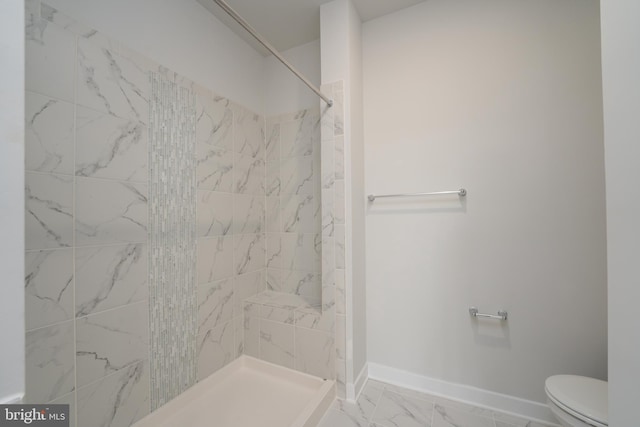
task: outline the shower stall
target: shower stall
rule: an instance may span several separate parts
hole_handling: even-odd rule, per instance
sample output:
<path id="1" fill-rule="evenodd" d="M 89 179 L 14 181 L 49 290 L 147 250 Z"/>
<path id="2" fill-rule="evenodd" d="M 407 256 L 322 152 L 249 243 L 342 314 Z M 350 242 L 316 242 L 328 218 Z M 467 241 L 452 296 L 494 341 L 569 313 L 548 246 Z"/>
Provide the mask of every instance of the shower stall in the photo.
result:
<path id="1" fill-rule="evenodd" d="M 26 1 L 26 390 L 25 403 L 69 403 L 74 426 L 129 426 L 169 402 L 230 364 L 245 364 L 249 356 L 337 384 L 323 389 L 327 396 L 353 394 L 353 372 L 347 347 L 345 193 L 345 83 L 337 78 L 313 90 L 325 98 L 295 110 L 270 115 L 234 100 L 220 87 L 208 87 L 150 58 L 41 0 Z"/>

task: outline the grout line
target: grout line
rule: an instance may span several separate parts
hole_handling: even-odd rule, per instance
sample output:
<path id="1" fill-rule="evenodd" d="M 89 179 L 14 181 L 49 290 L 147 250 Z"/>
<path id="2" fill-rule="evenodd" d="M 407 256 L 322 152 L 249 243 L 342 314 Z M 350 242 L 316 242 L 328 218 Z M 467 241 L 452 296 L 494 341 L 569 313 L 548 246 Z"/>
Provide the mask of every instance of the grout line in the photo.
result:
<path id="1" fill-rule="evenodd" d="M 73 245 L 72 252 L 72 259 L 73 295 L 73 306 L 72 310 L 73 322 L 73 333 L 74 341 L 73 345 L 74 387 L 74 410 L 73 419 L 78 426 L 78 395 L 77 362 L 77 339 L 76 302 L 77 285 L 76 274 L 76 220 L 76 197 L 77 187 L 76 183 L 77 179 L 75 173 L 76 169 L 77 155 L 77 86 L 78 78 L 78 36 L 74 36 L 75 46 L 74 58 L 73 85 L 73 182 L 73 194 L 72 223 L 73 221 L 72 238 Z"/>
<path id="2" fill-rule="evenodd" d="M 148 299 L 144 300 L 142 300 L 133 302 L 126 304 L 121 305 L 93 313 L 77 317 L 75 317 L 75 320 L 80 320 L 95 316 L 104 314 L 125 308 L 127 308 L 133 306 L 140 305 L 146 303 L 148 304 Z"/>

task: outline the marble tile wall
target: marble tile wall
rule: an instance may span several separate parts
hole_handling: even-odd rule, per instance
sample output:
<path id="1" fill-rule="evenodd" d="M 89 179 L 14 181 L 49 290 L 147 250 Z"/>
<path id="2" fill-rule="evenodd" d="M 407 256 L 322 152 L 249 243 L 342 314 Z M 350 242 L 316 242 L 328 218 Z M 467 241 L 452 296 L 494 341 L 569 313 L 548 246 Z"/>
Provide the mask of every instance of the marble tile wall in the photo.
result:
<path id="1" fill-rule="evenodd" d="M 321 101 L 321 229 L 322 237 L 321 243 L 322 263 L 321 267 L 322 291 L 322 306 L 323 314 L 333 316 L 335 325 L 335 370 L 338 396 L 344 398 L 346 394 L 346 332 L 345 237 L 345 181 L 344 158 L 344 102 L 343 81 L 322 85 L 321 91 L 333 99 L 334 105 L 330 108 Z"/>
<path id="2" fill-rule="evenodd" d="M 265 255 L 266 247 L 265 224 L 265 118 L 199 85 L 192 85 L 197 94 L 196 116 L 197 188 L 197 301 L 198 307 L 197 334 L 198 380 L 205 378 L 243 353 L 243 300 L 265 289 Z"/>
<path id="3" fill-rule="evenodd" d="M 193 334 L 197 380 L 202 379 L 243 352 L 244 319 L 242 301 L 266 288 L 265 118 L 181 77 L 37 0 L 26 0 L 26 247 L 25 264 L 27 383 L 26 401 L 36 403 L 69 403 L 72 407 L 72 426 L 129 426 L 150 411 L 150 320 L 154 307 L 150 305 L 149 248 L 149 129 L 150 71 L 159 73 L 196 93 L 194 204 L 196 208 L 196 284 Z"/>
<path id="4" fill-rule="evenodd" d="M 313 108 L 293 113 L 267 118 L 266 163 L 266 180 L 267 288 L 274 291 L 299 295 L 311 305 L 319 306 L 321 302 L 321 257 L 320 148 L 320 117 L 318 108 Z"/>
<path id="5" fill-rule="evenodd" d="M 147 211 L 148 195 L 147 139 L 149 90 L 147 73 L 117 46 L 38 1 L 27 0 L 26 29 L 26 257 L 26 401 L 36 403 L 70 403 L 72 425 L 128 425 L 149 412 L 149 348 Z"/>

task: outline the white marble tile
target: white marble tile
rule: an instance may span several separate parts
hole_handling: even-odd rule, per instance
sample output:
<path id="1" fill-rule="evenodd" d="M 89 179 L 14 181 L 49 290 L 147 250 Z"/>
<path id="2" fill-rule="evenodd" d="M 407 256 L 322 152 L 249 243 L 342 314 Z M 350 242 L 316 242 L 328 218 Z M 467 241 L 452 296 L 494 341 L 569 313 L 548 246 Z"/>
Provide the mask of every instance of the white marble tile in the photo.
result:
<path id="1" fill-rule="evenodd" d="M 344 269 L 346 261 L 345 258 L 345 225 L 335 225 L 335 229 L 334 233 L 335 237 L 335 265 L 336 269 Z"/>
<path id="2" fill-rule="evenodd" d="M 86 427 L 127 427 L 139 420 L 150 412 L 150 403 L 149 394 L 150 386 L 148 361 L 142 361 L 78 390 L 77 395 L 77 421 L 79 426 Z"/>
<path id="3" fill-rule="evenodd" d="M 545 423 L 534 421 L 518 416 L 508 414 L 500 412 L 494 411 L 493 414 L 494 419 L 496 422 L 496 427 L 556 427 L 556 424 Z"/>
<path id="4" fill-rule="evenodd" d="M 236 152 L 255 159 L 260 159 L 264 160 L 265 154 L 265 140 L 264 117 L 260 115 L 256 114 L 235 103 L 233 107 L 234 113 L 234 151 Z"/>
<path id="5" fill-rule="evenodd" d="M 73 315 L 74 282 L 73 269 L 73 249 L 58 249 L 26 253 L 25 260 L 25 310 L 26 330 L 34 329 L 72 319 Z"/>
<path id="6" fill-rule="evenodd" d="M 280 278 L 281 283 L 280 288 L 281 292 L 286 292 L 301 296 L 309 304 L 313 306 L 321 304 L 321 275 L 320 273 L 297 270 L 282 270 Z"/>
<path id="7" fill-rule="evenodd" d="M 331 333 L 335 332 L 335 326 L 336 320 L 335 311 L 331 310 L 326 311 L 322 311 L 321 307 L 306 307 L 298 309 L 295 313 L 296 325 L 298 327 Z"/>
<path id="8" fill-rule="evenodd" d="M 361 418 L 355 417 L 350 414 L 346 412 L 334 409 L 329 409 L 324 416 L 318 425 L 318 427 L 369 427 L 369 423 L 365 420 Z"/>
<path id="9" fill-rule="evenodd" d="M 25 46 L 25 82 L 27 90 L 40 93 L 57 99 L 74 102 L 74 72 L 76 53 L 76 40 L 73 34 L 45 20 L 39 20 L 36 25 L 27 26 Z"/>
<path id="10" fill-rule="evenodd" d="M 74 387 L 74 333 L 73 320 L 27 332 L 25 340 L 26 350 L 25 354 L 26 388 L 25 402 L 34 403 L 49 402 L 73 391 Z"/>
<path id="11" fill-rule="evenodd" d="M 345 192 L 344 180 L 337 180 L 334 185 L 334 218 L 335 224 L 345 224 L 345 197 L 344 190 Z"/>
<path id="12" fill-rule="evenodd" d="M 376 426 L 385 427 L 422 427 L 429 426 L 433 413 L 433 403 L 398 394 L 391 391 L 385 390 L 382 395 L 371 420 Z"/>
<path id="13" fill-rule="evenodd" d="M 234 236 L 234 257 L 235 273 L 239 275 L 265 268 L 265 238 L 264 234 L 244 234 Z"/>
<path id="14" fill-rule="evenodd" d="M 323 189 L 330 189 L 334 183 L 335 179 L 335 144 L 333 140 L 323 140 L 321 144 L 321 169 L 320 173 L 321 187 Z"/>
<path id="15" fill-rule="evenodd" d="M 280 307 L 265 305 L 259 305 L 260 309 L 260 317 L 264 319 L 287 324 L 294 324 L 294 317 L 295 307 Z"/>
<path id="16" fill-rule="evenodd" d="M 197 190 L 197 237 L 208 237 L 226 235 L 231 234 L 234 216 L 233 208 L 234 204 L 233 202 L 234 196 L 230 193 L 222 193 L 203 190 Z"/>
<path id="17" fill-rule="evenodd" d="M 260 358 L 260 319 L 256 317 L 245 316 L 243 324 L 244 325 L 243 334 L 243 354 L 254 357 Z"/>
<path id="18" fill-rule="evenodd" d="M 488 418 L 475 415 L 468 412 L 445 407 L 436 404 L 434 410 L 432 427 L 495 427 L 494 421 L 492 418 Z"/>
<path id="19" fill-rule="evenodd" d="M 234 330 L 233 321 L 228 321 L 198 336 L 197 340 L 198 374 L 198 381 L 202 380 L 216 371 L 230 363 L 236 356 L 236 350 L 234 344 Z"/>
<path id="20" fill-rule="evenodd" d="M 26 32 L 32 31 L 32 25 L 38 25 L 41 18 L 41 0 L 25 0 L 24 4 L 25 6 L 25 22 Z"/>
<path id="21" fill-rule="evenodd" d="M 26 91 L 25 100 L 25 166 L 27 171 L 49 172 L 72 175 L 74 171 L 73 156 L 74 108 L 73 104 L 48 97 L 35 93 Z"/>
<path id="22" fill-rule="evenodd" d="M 265 195 L 265 164 L 263 159 L 259 158 L 254 158 L 237 153 L 234 156 L 234 166 L 233 168 L 234 182 L 233 192 L 242 194 Z"/>
<path id="23" fill-rule="evenodd" d="M 333 334 L 327 333 L 320 331 L 297 327 L 295 331 L 295 369 L 312 375 L 327 379 L 331 379 L 335 378 L 335 347 Z"/>
<path id="24" fill-rule="evenodd" d="M 282 270 L 278 268 L 266 268 L 266 290 L 275 291 L 282 291 L 283 287 L 281 278 L 282 274 Z"/>
<path id="25" fill-rule="evenodd" d="M 76 100 L 77 104 L 115 116 L 148 124 L 149 116 L 150 85 L 148 75 L 149 69 L 144 69 L 130 58 L 125 58 L 119 55 L 111 49 L 94 43 L 81 37 L 78 41 L 77 82 Z"/>
<path id="26" fill-rule="evenodd" d="M 233 236 L 223 236 L 225 237 L 203 238 L 198 239 L 197 244 L 197 262 L 198 284 L 209 283 L 230 277 L 234 275 L 233 263 L 234 249 Z"/>
<path id="27" fill-rule="evenodd" d="M 129 244 L 131 245 L 81 248 L 77 248 L 75 253 L 76 285 L 75 307 L 76 318 L 124 305 L 147 300 L 149 294 L 147 277 L 148 273 L 148 253 L 146 244 Z"/>
<path id="28" fill-rule="evenodd" d="M 323 237 L 322 244 L 322 278 L 323 286 L 335 285 L 335 255 L 336 251 L 335 246 L 335 237 Z"/>
<path id="29" fill-rule="evenodd" d="M 233 188 L 233 151 L 221 147 L 208 145 L 203 143 L 198 143 L 196 148 L 197 152 L 197 184 L 198 188 L 207 190 L 223 192 L 231 192 Z"/>
<path id="30" fill-rule="evenodd" d="M 67 30 L 73 34 L 83 38 L 92 40 L 95 43 L 99 43 L 100 45 L 109 47 L 113 49 L 119 50 L 121 47 L 120 43 L 110 39 L 103 34 L 81 23 L 80 23 L 45 3 L 43 3 L 41 9 L 41 15 L 42 19 L 47 21 Z"/>
<path id="31" fill-rule="evenodd" d="M 346 363 L 344 360 L 336 358 L 336 397 L 339 399 L 346 399 Z"/>
<path id="32" fill-rule="evenodd" d="M 213 94 L 203 87 L 197 86 L 196 89 L 197 94 L 196 109 L 197 122 L 196 123 L 196 139 L 199 145 L 213 146 L 223 148 L 227 150 L 233 150 L 233 111 L 228 99 Z"/>
<path id="33" fill-rule="evenodd" d="M 309 156 L 305 157 L 298 157 L 283 159 L 281 162 L 281 194 L 314 195 L 313 180 L 314 175 L 313 164 L 313 158 Z"/>
<path id="34" fill-rule="evenodd" d="M 288 270 L 318 271 L 316 257 L 315 234 L 280 233 L 281 245 L 281 267 Z"/>
<path id="35" fill-rule="evenodd" d="M 309 236 L 309 238 L 313 240 L 312 247 L 313 245 L 313 271 L 318 272 L 322 272 L 322 254 L 323 236 L 319 233 Z"/>
<path id="36" fill-rule="evenodd" d="M 322 313 L 328 312 L 332 312 L 335 316 L 335 285 L 331 284 L 326 284 L 322 286 Z"/>
<path id="37" fill-rule="evenodd" d="M 265 196 L 255 196 L 238 194 L 234 196 L 233 205 L 233 226 L 234 234 L 252 234 L 264 232 L 265 222 Z"/>
<path id="38" fill-rule="evenodd" d="M 308 110 L 304 110 L 299 113 L 297 120 L 285 122 L 281 124 L 280 138 L 281 144 L 281 158 L 298 157 L 311 155 L 320 138 L 320 116 L 316 113 L 312 113 Z"/>
<path id="39" fill-rule="evenodd" d="M 76 391 L 65 395 L 52 401 L 46 403 L 55 404 L 64 404 L 69 405 L 69 427 L 76 427 L 77 423 L 76 422 Z"/>
<path id="40" fill-rule="evenodd" d="M 260 358 L 266 361 L 290 368 L 294 368 L 294 326 L 277 322 L 273 322 L 268 320 L 260 320 Z"/>
<path id="41" fill-rule="evenodd" d="M 147 227 L 148 217 L 147 206 L 148 200 L 146 184 L 119 182 L 86 178 L 76 178 L 76 242 L 78 246 L 116 243 L 145 242 L 147 238 Z"/>
<path id="42" fill-rule="evenodd" d="M 328 107 L 325 103 L 321 111 L 320 127 L 321 129 L 321 141 L 332 140 L 335 138 L 334 133 L 334 110 L 332 107 Z"/>
<path id="43" fill-rule="evenodd" d="M 232 319 L 234 330 L 234 344 L 236 358 L 245 353 L 244 352 L 244 317 L 241 315 L 235 316 L 233 320 Z"/>
<path id="44" fill-rule="evenodd" d="M 63 247 L 71 246 L 73 242 L 73 178 L 69 176 L 26 173 L 25 204 L 25 227 L 26 231 L 25 244 L 27 250 Z"/>
<path id="45" fill-rule="evenodd" d="M 149 351 L 148 347 L 149 339 L 148 325 L 149 321 L 147 302 L 141 302 L 81 318 L 76 321 L 76 372 L 78 388 L 108 375 L 142 361 L 148 357 Z"/>
<path id="46" fill-rule="evenodd" d="M 265 208 L 266 219 L 265 217 L 266 224 L 265 226 L 266 232 L 282 232 L 282 219 L 280 205 L 280 197 L 266 197 L 266 210 Z"/>
<path id="47" fill-rule="evenodd" d="M 76 106 L 76 162 L 75 173 L 79 176 L 132 181 L 147 183 L 148 175 L 148 131 L 146 125 L 136 119 L 123 118 L 82 107 Z"/>
<path id="48" fill-rule="evenodd" d="M 423 392 L 394 385 L 390 384 L 384 383 L 385 389 L 389 391 L 394 392 L 401 395 L 415 399 L 426 401 L 431 403 L 435 403 L 437 397 Z"/>
<path id="49" fill-rule="evenodd" d="M 266 267 L 271 268 L 276 268 L 281 269 L 283 265 L 283 241 L 284 233 L 266 233 Z"/>
<path id="50" fill-rule="evenodd" d="M 366 420 L 370 420 L 384 389 L 384 384 L 369 380 L 367 383 L 361 393 L 356 403 L 351 403 L 341 399 L 337 399 L 334 403 L 333 407 L 336 409 L 346 413 L 353 417 Z"/>
<path id="51" fill-rule="evenodd" d="M 233 279 L 229 278 L 216 282 L 198 285 L 198 334 L 203 334 L 208 331 L 232 320 L 234 313 L 234 286 Z"/>
<path id="52" fill-rule="evenodd" d="M 244 303 L 244 310 L 243 308 L 245 318 L 248 317 L 252 318 L 253 317 L 257 318 L 261 318 L 261 308 L 263 306 L 259 303 L 254 302 L 250 302 L 247 299 Z"/>
<path id="53" fill-rule="evenodd" d="M 282 184 L 280 170 L 281 172 L 281 166 L 279 161 L 275 162 L 270 162 L 266 164 L 266 173 L 265 192 L 267 196 L 271 196 L 275 197 L 279 196 L 282 192 Z"/>
<path id="54" fill-rule="evenodd" d="M 371 419 L 376 406 L 380 399 L 384 390 L 384 385 L 376 381 L 369 380 L 366 384 L 357 401 L 357 406 L 359 414 L 367 419 Z"/>
<path id="55" fill-rule="evenodd" d="M 335 292 L 336 314 L 346 314 L 346 299 L 345 276 L 345 271 L 341 269 L 335 271 L 334 275 L 335 283 Z"/>
<path id="56" fill-rule="evenodd" d="M 346 360 L 346 315 L 336 315 L 335 339 L 336 351 L 336 358 Z"/>
<path id="57" fill-rule="evenodd" d="M 234 277 L 234 316 L 242 316 L 244 307 L 243 303 L 245 299 L 253 296 L 264 290 L 264 270 L 259 270 L 257 271 L 237 276 Z"/>
<path id="58" fill-rule="evenodd" d="M 335 207 L 334 196 L 334 190 L 332 189 L 325 190 L 323 189 L 321 193 L 322 213 L 322 217 L 321 222 L 322 232 L 323 236 L 333 236 L 334 232 L 335 220 L 334 211 Z"/>
<path id="59" fill-rule="evenodd" d="M 333 107 L 334 111 L 334 135 L 338 136 L 344 134 L 344 95 L 342 90 L 334 90 L 334 103 Z"/>
<path id="60" fill-rule="evenodd" d="M 335 180 L 345 180 L 344 150 L 344 136 L 335 136 L 334 146 L 335 150 L 334 164 L 335 176 Z"/>
<path id="61" fill-rule="evenodd" d="M 465 403 L 436 396 L 426 396 L 430 399 L 437 405 L 459 411 L 486 418 L 493 418 L 493 411 L 489 409 L 479 407 Z"/>
<path id="62" fill-rule="evenodd" d="M 280 158 L 280 123 L 269 123 L 269 120 L 267 120 L 266 135 L 266 162 L 279 162 Z"/>
<path id="63" fill-rule="evenodd" d="M 283 229 L 284 232 L 311 233 L 318 231 L 316 224 L 318 223 L 316 216 L 319 212 L 318 206 L 320 202 L 317 198 L 311 195 L 285 195 L 281 197 L 281 210 Z"/>

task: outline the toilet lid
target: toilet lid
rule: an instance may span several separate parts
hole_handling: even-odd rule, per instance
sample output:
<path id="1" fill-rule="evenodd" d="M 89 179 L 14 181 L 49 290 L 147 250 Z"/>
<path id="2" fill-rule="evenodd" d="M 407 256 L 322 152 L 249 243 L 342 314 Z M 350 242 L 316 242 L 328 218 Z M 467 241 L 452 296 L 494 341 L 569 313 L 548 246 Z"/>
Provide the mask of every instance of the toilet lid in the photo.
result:
<path id="1" fill-rule="evenodd" d="M 547 394 L 552 401 L 572 415 L 588 423 L 593 423 L 594 421 L 600 425 L 608 426 L 608 382 L 586 377 L 571 375 L 557 375 L 547 378 L 545 383 L 545 387 Z"/>

